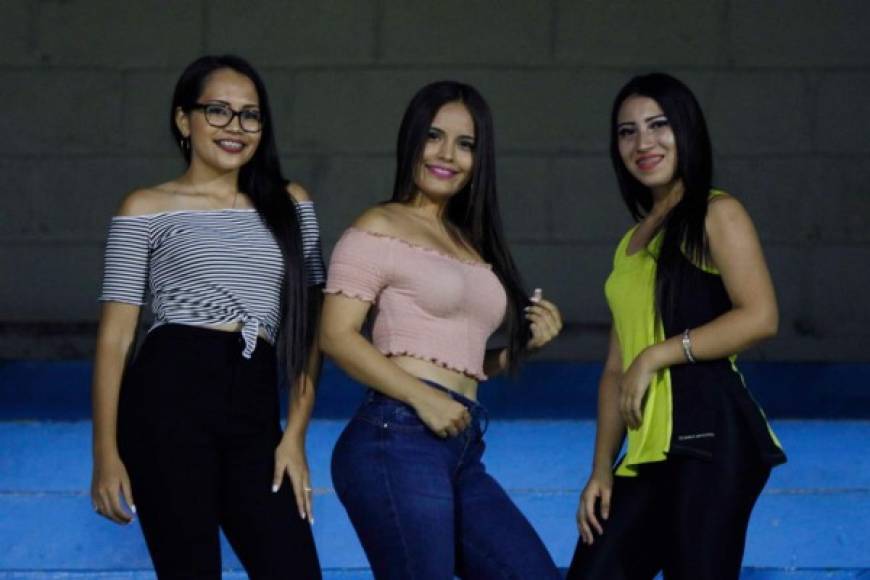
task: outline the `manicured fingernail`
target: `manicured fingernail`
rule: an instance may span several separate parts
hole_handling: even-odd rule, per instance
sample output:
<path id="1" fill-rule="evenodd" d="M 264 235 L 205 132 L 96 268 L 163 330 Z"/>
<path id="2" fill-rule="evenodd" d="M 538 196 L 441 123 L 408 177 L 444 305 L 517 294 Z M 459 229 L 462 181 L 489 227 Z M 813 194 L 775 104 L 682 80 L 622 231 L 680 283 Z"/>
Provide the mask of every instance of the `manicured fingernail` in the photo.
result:
<path id="1" fill-rule="evenodd" d="M 538 288 L 535 288 L 532 296 L 531 299 L 532 302 L 538 302 L 541 300 L 542 296 L 542 289 Z"/>
<path id="2" fill-rule="evenodd" d="M 277 484 L 273 484 L 271 488 L 272 493 L 276 493 L 278 491 L 279 487 L 279 485 Z"/>
<path id="3" fill-rule="evenodd" d="M 300 511 L 300 518 L 303 520 L 307 519 L 306 518 L 306 516 L 304 512 L 302 511 Z"/>
<path id="4" fill-rule="evenodd" d="M 315 522 L 313 517 L 308 521 L 310 521 L 310 525 L 312 525 L 313 526 Z"/>
<path id="5" fill-rule="evenodd" d="M 135 505 L 131 505 L 131 510 L 133 514 L 135 514 L 137 513 L 137 509 Z"/>

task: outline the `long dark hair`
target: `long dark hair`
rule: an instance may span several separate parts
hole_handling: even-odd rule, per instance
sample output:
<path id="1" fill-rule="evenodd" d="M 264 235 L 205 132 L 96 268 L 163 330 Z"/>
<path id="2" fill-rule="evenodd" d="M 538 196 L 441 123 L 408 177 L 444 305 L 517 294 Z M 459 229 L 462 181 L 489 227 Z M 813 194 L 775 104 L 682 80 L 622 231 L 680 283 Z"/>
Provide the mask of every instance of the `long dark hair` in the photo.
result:
<path id="1" fill-rule="evenodd" d="M 655 294 L 658 312 L 662 317 L 673 310 L 672 290 L 679 281 L 687 258 L 696 266 L 710 265 L 709 248 L 705 228 L 708 200 L 712 186 L 713 166 L 712 148 L 705 118 L 696 97 L 686 85 L 672 76 L 662 73 L 653 73 L 632 78 L 620 91 L 614 101 L 611 116 L 611 131 L 610 154 L 623 198 L 633 218 L 639 222 L 651 209 L 654 202 L 651 191 L 632 176 L 624 164 L 619 153 L 617 127 L 619 110 L 625 100 L 632 96 L 649 97 L 658 103 L 668 120 L 675 137 L 677 152 L 677 164 L 675 178 L 681 179 L 684 187 L 682 198 L 670 211 L 663 225 L 663 236 L 657 263 Z"/>
<path id="2" fill-rule="evenodd" d="M 417 92 L 406 109 L 400 127 L 397 144 L 397 167 L 392 198 L 392 202 L 408 202 L 414 198 L 417 188 L 414 178 L 432 122 L 440 108 L 447 103 L 460 102 L 466 106 L 474 122 L 475 132 L 474 162 L 471 179 L 461 190 L 451 197 L 446 209 L 446 217 L 461 233 L 465 240 L 489 263 L 505 288 L 508 298 L 507 323 L 509 363 L 511 371 L 515 371 L 527 349 L 526 345 L 531 336 L 529 327 L 525 322 L 523 309 L 529 302 L 519 273 L 506 243 L 497 199 L 493 123 L 489 106 L 476 89 L 468 85 L 453 81 L 440 81 L 425 86 Z"/>
<path id="3" fill-rule="evenodd" d="M 260 76 L 248 62 L 238 56 L 224 55 L 220 56 L 204 56 L 191 63 L 182 73 L 175 87 L 170 114 L 170 130 L 187 163 L 191 162 L 191 153 L 175 121 L 176 112 L 179 108 L 189 114 L 200 97 L 209 78 L 216 70 L 231 69 L 249 78 L 256 88 L 263 122 L 259 144 L 251 159 L 239 170 L 238 189 L 248 195 L 261 218 L 271 231 L 282 252 L 284 261 L 284 275 L 281 306 L 281 320 L 278 336 L 277 350 L 281 382 L 290 385 L 304 370 L 313 342 L 313 328 L 315 323 L 305 279 L 301 235 L 294 202 L 286 191 L 288 182 L 282 175 L 274 134 L 274 126 L 266 88 Z"/>

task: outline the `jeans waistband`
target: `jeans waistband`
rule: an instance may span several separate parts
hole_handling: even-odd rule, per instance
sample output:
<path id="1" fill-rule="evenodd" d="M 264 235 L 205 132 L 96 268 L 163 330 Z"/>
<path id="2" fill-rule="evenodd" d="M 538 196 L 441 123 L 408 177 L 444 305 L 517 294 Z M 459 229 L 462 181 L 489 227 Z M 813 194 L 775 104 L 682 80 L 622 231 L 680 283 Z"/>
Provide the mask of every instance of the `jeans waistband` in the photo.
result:
<path id="1" fill-rule="evenodd" d="M 425 379 L 418 379 L 433 388 L 443 391 L 456 401 L 464 405 L 472 416 L 472 422 L 478 422 L 482 437 L 488 428 L 489 418 L 487 409 L 477 401 L 471 399 L 436 382 Z M 371 388 L 368 390 L 367 401 L 373 403 L 385 403 L 406 406 L 406 404 Z"/>

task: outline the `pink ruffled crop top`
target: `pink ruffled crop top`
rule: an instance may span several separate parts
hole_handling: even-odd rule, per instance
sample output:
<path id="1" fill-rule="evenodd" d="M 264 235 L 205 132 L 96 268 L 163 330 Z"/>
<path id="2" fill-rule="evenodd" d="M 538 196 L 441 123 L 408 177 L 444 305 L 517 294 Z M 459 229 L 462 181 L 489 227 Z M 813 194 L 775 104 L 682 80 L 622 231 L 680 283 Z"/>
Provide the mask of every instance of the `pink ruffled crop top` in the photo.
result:
<path id="1" fill-rule="evenodd" d="M 339 294 L 371 302 L 376 306 L 371 342 L 386 356 L 409 356 L 433 362 L 449 369 L 462 372 L 479 380 L 486 380 L 483 368 L 487 340 L 500 325 L 506 312 L 507 298 L 503 286 L 488 264 L 464 260 L 396 238 L 350 227 L 338 241 L 332 254 L 324 293 Z"/>

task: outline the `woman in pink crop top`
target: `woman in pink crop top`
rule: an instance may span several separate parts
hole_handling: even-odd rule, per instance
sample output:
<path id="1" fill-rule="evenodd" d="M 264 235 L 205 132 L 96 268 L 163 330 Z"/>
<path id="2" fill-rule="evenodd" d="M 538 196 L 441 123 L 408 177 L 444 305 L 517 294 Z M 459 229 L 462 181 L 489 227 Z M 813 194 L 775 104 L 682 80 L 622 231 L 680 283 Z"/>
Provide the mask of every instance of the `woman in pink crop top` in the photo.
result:
<path id="1" fill-rule="evenodd" d="M 540 348 L 558 334 L 562 324 L 557 307 L 537 294 L 529 301 L 503 237 L 496 196 L 493 133 L 490 109 L 476 90 L 468 85 L 448 81 L 429 84 L 415 95 L 404 115 L 398 138 L 396 179 L 391 202 L 367 210 L 341 238 L 332 254 L 321 326 L 321 348 L 352 376 L 370 387 L 365 402 L 339 438 L 333 454 L 332 473 L 336 492 L 349 514 L 377 578 L 445 580 L 453 577 L 557 579 L 561 576 L 533 528 L 481 463 L 486 416 L 476 399 L 478 381 L 516 365 L 527 350 Z M 486 351 L 487 338 L 505 321 L 509 340 L 507 348 Z M 373 322 L 371 343 L 360 331 L 370 314 Z"/>

